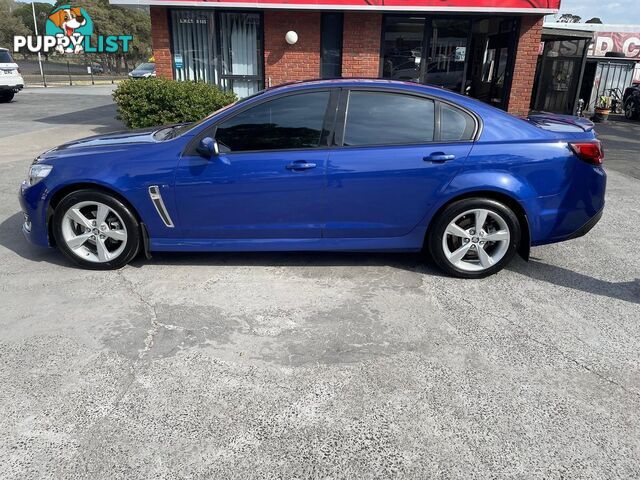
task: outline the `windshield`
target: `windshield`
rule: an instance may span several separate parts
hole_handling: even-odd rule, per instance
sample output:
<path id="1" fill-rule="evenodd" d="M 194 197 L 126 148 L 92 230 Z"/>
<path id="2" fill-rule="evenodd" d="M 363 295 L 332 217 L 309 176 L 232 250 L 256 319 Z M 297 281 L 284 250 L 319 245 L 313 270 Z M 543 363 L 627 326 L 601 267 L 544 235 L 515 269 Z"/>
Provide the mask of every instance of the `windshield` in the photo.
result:
<path id="1" fill-rule="evenodd" d="M 14 62 L 12 58 L 8 51 L 6 51 L 0 50 L 0 63 L 14 63 Z"/>
<path id="2" fill-rule="evenodd" d="M 154 71 L 155 69 L 155 63 L 143 63 L 136 67 L 134 71 Z"/>
<path id="3" fill-rule="evenodd" d="M 244 103 L 249 100 L 261 95 L 268 90 L 264 89 L 254 94 L 220 108 L 197 122 L 183 124 L 162 128 L 154 133 L 154 137 L 157 140 L 168 140 L 184 134 L 200 125 L 216 115 L 234 106 Z"/>

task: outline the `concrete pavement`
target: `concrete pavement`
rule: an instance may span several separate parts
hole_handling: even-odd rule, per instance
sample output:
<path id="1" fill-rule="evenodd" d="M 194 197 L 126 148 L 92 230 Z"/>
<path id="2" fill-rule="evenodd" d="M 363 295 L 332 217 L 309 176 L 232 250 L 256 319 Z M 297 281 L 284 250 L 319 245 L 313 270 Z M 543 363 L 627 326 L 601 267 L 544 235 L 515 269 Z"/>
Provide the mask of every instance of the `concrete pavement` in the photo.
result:
<path id="1" fill-rule="evenodd" d="M 606 211 L 601 222 L 585 238 L 533 249 L 530 263 L 517 259 L 506 271 L 486 279 L 468 282 L 442 276 L 415 255 L 359 254 L 164 254 L 111 273 L 74 269 L 58 252 L 37 250 L 22 239 L 16 191 L 34 154 L 65 140 L 118 127 L 101 115 L 61 127 L 21 119 L 18 107 L 11 120 L 0 115 L 0 132 L 21 121 L 29 131 L 2 136 L 3 147 L 18 137 L 24 148 L 0 151 L 0 426 L 0 470 L 3 478 L 154 478 L 640 478 L 640 262 L 639 258 L 640 180 L 610 169 Z M 108 96 L 66 93 L 60 102 L 84 102 L 82 109 L 106 108 Z M 43 132 L 60 127 L 55 138 Z M 629 149 L 640 162 L 640 149 Z"/>

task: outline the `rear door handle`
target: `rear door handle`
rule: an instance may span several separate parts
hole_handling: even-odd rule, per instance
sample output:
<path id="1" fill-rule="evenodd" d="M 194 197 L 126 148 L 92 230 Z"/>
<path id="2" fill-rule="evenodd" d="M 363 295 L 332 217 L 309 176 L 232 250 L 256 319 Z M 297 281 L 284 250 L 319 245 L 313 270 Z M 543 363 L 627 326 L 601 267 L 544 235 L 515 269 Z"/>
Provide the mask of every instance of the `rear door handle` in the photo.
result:
<path id="1" fill-rule="evenodd" d="M 299 160 L 286 165 L 286 169 L 289 170 L 298 171 L 302 171 L 312 169 L 317 167 L 316 163 L 313 163 L 307 162 L 303 160 Z"/>
<path id="2" fill-rule="evenodd" d="M 435 163 L 442 163 L 456 159 L 455 155 L 451 154 L 446 154 L 443 152 L 434 152 L 429 155 L 424 157 L 423 160 Z"/>

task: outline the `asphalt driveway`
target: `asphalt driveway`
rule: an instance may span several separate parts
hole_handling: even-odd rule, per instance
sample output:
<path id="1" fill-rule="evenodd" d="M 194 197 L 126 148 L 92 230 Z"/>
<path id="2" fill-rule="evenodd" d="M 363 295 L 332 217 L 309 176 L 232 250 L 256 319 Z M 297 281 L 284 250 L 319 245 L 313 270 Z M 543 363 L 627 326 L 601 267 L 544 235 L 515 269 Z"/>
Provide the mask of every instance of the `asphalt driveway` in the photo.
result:
<path id="1" fill-rule="evenodd" d="M 612 125 L 601 136 L 611 160 L 606 214 L 590 234 L 574 241 L 533 249 L 530 263 L 517 259 L 506 271 L 484 280 L 465 281 L 444 277 L 415 255 L 361 254 L 164 254 L 112 273 L 73 269 L 57 251 L 41 251 L 24 242 L 16 192 L 32 158 L 43 150 L 69 139 L 117 128 L 107 88 L 77 87 L 56 92 L 36 90 L 19 93 L 8 117 L 0 104 L 0 393 L 0 468 L 2 478 L 170 478 L 640 478 L 640 271 L 640 180 L 632 175 L 640 161 L 640 136 L 629 133 L 636 126 Z M 41 121 L 56 115 L 66 115 L 62 123 Z M 619 149 L 627 169 L 614 159 Z"/>

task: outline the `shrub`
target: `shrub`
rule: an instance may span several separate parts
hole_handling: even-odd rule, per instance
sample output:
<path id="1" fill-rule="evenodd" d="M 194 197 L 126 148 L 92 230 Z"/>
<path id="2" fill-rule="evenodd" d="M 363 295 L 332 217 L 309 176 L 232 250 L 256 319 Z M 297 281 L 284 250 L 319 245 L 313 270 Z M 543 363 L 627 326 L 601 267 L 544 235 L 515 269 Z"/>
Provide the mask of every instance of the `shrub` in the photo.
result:
<path id="1" fill-rule="evenodd" d="M 197 121 L 224 106 L 236 101 L 235 93 L 225 92 L 215 86 L 199 82 L 183 82 L 157 78 L 153 79 L 125 80 L 119 84 L 113 95 L 118 111 L 118 117 L 128 128 L 140 128 L 170 124 Z"/>

